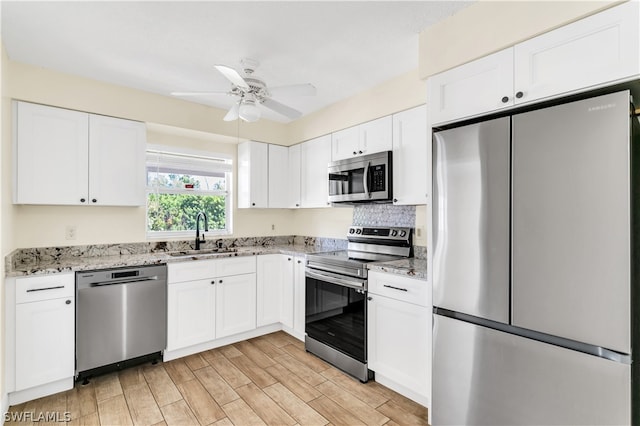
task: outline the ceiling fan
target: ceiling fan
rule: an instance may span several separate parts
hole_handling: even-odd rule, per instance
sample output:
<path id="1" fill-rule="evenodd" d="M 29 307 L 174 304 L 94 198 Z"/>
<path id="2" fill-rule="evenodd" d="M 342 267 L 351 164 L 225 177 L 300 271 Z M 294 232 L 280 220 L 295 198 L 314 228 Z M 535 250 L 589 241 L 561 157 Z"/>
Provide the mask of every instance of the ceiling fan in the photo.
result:
<path id="1" fill-rule="evenodd" d="M 265 82 L 252 74 L 260 63 L 256 60 L 246 58 L 241 60 L 244 77 L 233 68 L 225 65 L 213 65 L 221 74 L 230 81 L 231 87 L 230 91 L 198 92 L 171 92 L 172 95 L 181 97 L 204 96 L 219 94 L 227 94 L 239 98 L 222 120 L 227 121 L 233 121 L 239 118 L 248 122 L 254 122 L 260 119 L 261 111 L 257 105 L 261 105 L 291 119 L 296 119 L 302 116 L 302 112 L 274 100 L 271 96 L 312 96 L 316 94 L 316 88 L 311 84 L 297 84 L 268 88 Z"/>

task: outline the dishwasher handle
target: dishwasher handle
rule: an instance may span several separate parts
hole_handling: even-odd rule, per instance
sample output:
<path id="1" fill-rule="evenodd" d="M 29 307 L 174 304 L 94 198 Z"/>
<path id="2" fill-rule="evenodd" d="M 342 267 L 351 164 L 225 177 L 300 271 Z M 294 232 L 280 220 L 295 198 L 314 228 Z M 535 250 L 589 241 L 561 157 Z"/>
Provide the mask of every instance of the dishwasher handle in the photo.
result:
<path id="1" fill-rule="evenodd" d="M 157 276 L 152 276 L 148 277 L 140 277 L 125 279 L 109 281 L 102 282 L 88 283 L 78 285 L 78 289 L 83 289 L 116 285 L 126 284 L 140 282 L 152 281 L 156 281 L 160 278 Z"/>

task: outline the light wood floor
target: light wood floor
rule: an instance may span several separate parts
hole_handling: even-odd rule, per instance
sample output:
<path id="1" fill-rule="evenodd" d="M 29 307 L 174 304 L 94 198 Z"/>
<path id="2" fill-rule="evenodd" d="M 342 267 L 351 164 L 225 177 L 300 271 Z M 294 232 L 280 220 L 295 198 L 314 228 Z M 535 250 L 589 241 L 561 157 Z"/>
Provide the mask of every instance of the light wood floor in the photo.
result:
<path id="1" fill-rule="evenodd" d="M 373 381 L 363 384 L 305 351 L 303 343 L 283 332 L 278 332 L 157 365 L 149 364 L 94 378 L 89 385 L 78 384 L 72 390 L 11 407 L 9 412 L 33 412 L 35 418 L 40 413 L 69 412 L 72 425 L 258 425 L 363 425 L 427 425 L 427 409 Z"/>

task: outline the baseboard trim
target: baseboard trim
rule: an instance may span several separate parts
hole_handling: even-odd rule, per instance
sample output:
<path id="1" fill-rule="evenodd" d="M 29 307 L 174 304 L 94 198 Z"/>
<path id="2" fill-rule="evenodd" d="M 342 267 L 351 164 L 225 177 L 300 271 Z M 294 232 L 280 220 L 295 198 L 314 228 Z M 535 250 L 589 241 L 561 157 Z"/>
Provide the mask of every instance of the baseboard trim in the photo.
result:
<path id="1" fill-rule="evenodd" d="M 50 383 L 44 385 L 31 388 L 20 391 L 13 392 L 8 395 L 8 404 L 11 406 L 53 394 L 71 389 L 74 387 L 74 376 Z"/>

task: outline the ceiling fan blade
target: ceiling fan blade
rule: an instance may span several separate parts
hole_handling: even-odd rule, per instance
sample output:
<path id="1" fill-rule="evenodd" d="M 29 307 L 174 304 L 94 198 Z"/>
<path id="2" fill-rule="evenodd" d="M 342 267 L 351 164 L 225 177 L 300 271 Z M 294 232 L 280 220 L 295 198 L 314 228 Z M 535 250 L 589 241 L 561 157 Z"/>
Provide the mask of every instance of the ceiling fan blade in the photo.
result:
<path id="1" fill-rule="evenodd" d="M 274 96 L 315 96 L 317 91 L 315 86 L 309 83 L 305 84 L 298 84 L 292 85 L 280 86 L 269 88 L 269 92 Z"/>
<path id="2" fill-rule="evenodd" d="M 170 94 L 174 96 L 188 97 L 195 96 L 204 96 L 215 95 L 224 94 L 226 95 L 230 93 L 227 91 L 214 91 L 212 92 L 171 92 Z"/>
<path id="3" fill-rule="evenodd" d="M 302 112 L 299 111 L 274 100 L 269 98 L 262 101 L 262 105 L 274 111 L 291 119 L 296 119 L 302 117 Z"/>
<path id="4" fill-rule="evenodd" d="M 234 85 L 248 90 L 250 87 L 238 72 L 234 69 L 224 65 L 214 65 L 214 67 L 230 81 Z"/>
<path id="5" fill-rule="evenodd" d="M 239 115 L 239 102 L 236 102 L 227 113 L 223 119 L 225 121 L 233 121 L 238 119 Z"/>

